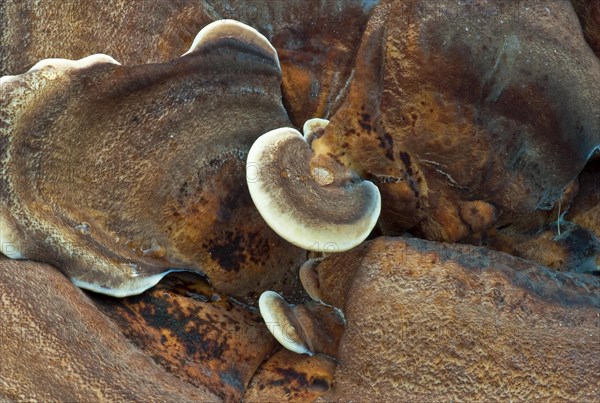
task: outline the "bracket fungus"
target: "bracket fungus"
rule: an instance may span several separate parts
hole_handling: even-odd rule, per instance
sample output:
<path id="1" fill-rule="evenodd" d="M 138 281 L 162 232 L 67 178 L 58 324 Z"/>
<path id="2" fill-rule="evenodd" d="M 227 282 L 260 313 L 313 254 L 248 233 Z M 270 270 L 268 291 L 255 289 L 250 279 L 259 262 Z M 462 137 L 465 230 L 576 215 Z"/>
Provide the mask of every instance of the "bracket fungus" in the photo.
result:
<path id="1" fill-rule="evenodd" d="M 50 265 L 36 262 L 8 260 L 0 257 L 0 341 L 0 401 L 58 401 L 62 402 L 154 400 L 186 402 L 201 401 L 217 401 L 220 396 L 203 385 L 190 383 L 153 357 L 143 353 L 139 346 L 146 334 L 134 341 L 116 326 L 109 316 L 103 314 L 88 296 L 75 287 L 56 269 Z"/>
<path id="2" fill-rule="evenodd" d="M 306 344 L 300 327 L 295 323 L 292 309 L 284 299 L 278 294 L 272 291 L 265 291 L 261 296 L 259 300 L 259 307 L 261 315 L 271 333 L 279 343 L 287 349 L 296 353 L 312 355 L 312 353 Z"/>
<path id="3" fill-rule="evenodd" d="M 510 2 L 495 0 L 428 2 L 413 0 L 276 1 L 212 0 L 132 3 L 110 0 L 78 6 L 61 0 L 0 1 L 0 75 L 33 65 L 27 74 L 0 77 L 0 246 L 6 256 L 47 261 L 61 269 L 77 285 L 118 297 L 141 292 L 175 269 L 205 273 L 212 285 L 197 283 L 197 276 L 178 273 L 142 296 L 117 299 L 94 295 L 95 306 L 50 266 L 32 262 L 0 261 L 1 348 L 0 399 L 88 400 L 99 397 L 112 400 L 164 396 L 181 400 L 311 400 L 329 390 L 322 400 L 476 400 L 529 398 L 587 401 L 599 396 L 598 331 L 600 283 L 597 276 L 600 250 L 598 171 L 580 171 L 600 149 L 599 1 L 591 0 Z M 376 235 L 408 234 L 426 239 L 382 237 L 362 244 L 377 222 Z M 257 29 L 229 20 L 213 22 L 192 37 L 205 22 L 236 15 Z M 481 244 L 528 260 L 484 249 L 427 240 Z M 131 32 L 150 32 L 157 40 L 130 41 Z M 258 303 L 266 328 L 251 305 L 265 288 Z M 59 49 L 70 59 L 44 59 Z M 319 252 L 349 251 L 322 257 L 299 247 Z M 114 19 L 128 23 L 104 29 Z M 94 54 L 99 43 L 109 55 Z M 528 261 L 571 273 L 557 273 Z"/>
<path id="4" fill-rule="evenodd" d="M 259 309 L 267 328 L 279 343 L 285 348 L 296 353 L 309 355 L 322 354 L 334 359 L 337 354 L 339 340 L 343 332 L 345 323 L 343 315 L 339 309 L 317 302 L 298 305 L 290 304 L 280 295 L 272 291 L 264 291 L 259 300 Z"/>
<path id="5" fill-rule="evenodd" d="M 474 246 L 433 242 L 420 239 L 378 237 L 346 253 L 329 255 L 321 261 L 309 261 L 300 271 L 309 281 L 302 281 L 313 298 L 343 310 L 346 321 L 335 355 L 340 364 L 336 367 L 334 387 L 318 401 L 397 401 L 399 396 L 412 401 L 440 400 L 451 396 L 458 401 L 485 401 L 499 398 L 510 399 L 516 396 L 578 401 L 589 401 L 598 396 L 598 320 L 600 313 L 600 277 L 575 273 L 558 273 L 540 265 L 505 254 Z"/>
<path id="6" fill-rule="evenodd" d="M 9 257 L 43 261 L 59 267 L 77 286 L 113 296 L 135 295 L 153 286 L 169 271 L 186 270 L 206 274 L 217 289 L 234 296 L 255 295 L 289 276 L 290 267 L 299 267 L 306 253 L 288 244 L 266 226 L 255 209 L 243 181 L 245 155 L 259 135 L 277 127 L 291 125 L 281 99 L 281 69 L 275 48 L 257 30 L 236 21 L 227 20 L 211 23 L 199 32 L 190 49 L 183 56 L 166 63 L 123 66 L 107 55 L 95 55 L 78 60 L 48 59 L 36 64 L 28 73 L 1 78 L 0 126 L 0 240 Z"/>
<path id="7" fill-rule="evenodd" d="M 336 160 L 326 155 L 315 155 L 307 142 L 306 138 L 295 129 L 284 127 L 266 133 L 256 140 L 249 152 L 247 162 L 247 181 L 251 196 L 259 212 L 272 229 L 285 239 L 302 248 L 315 251 L 330 252 L 340 252 L 350 249 L 359 244 L 367 237 L 377 222 L 379 216 L 381 200 L 377 187 L 371 182 L 362 180 L 353 172 L 345 167 Z M 323 127 L 322 122 L 314 126 Z"/>
<path id="8" fill-rule="evenodd" d="M 189 273 L 178 273 L 168 276 L 155 287 L 141 295 L 118 299 L 97 295 L 91 295 L 92 300 L 101 311 L 116 324 L 127 338 L 155 362 L 166 368 L 177 377 L 194 385 L 203 385 L 224 401 L 242 401 L 245 388 L 263 361 L 280 347 L 275 339 L 270 337 L 256 310 L 252 310 L 214 289 L 205 281 Z"/>

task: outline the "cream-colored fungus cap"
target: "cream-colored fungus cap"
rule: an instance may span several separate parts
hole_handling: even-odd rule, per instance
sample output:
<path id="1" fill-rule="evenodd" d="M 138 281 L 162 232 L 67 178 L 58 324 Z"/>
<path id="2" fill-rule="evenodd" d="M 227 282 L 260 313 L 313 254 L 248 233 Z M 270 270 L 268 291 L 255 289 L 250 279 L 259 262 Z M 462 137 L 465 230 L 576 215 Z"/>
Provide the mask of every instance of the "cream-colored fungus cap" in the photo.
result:
<path id="1" fill-rule="evenodd" d="M 294 314 L 289 304 L 278 294 L 272 291 L 264 291 L 259 300 L 259 309 L 262 317 L 268 328 L 271 333 L 280 344 L 287 349 L 296 353 L 312 355 L 312 353 L 307 346 L 302 335 L 301 326 L 296 322 Z"/>
<path id="2" fill-rule="evenodd" d="M 380 213 L 380 195 L 378 189 L 373 183 L 361 180 L 357 175 L 329 156 L 315 156 L 302 134 L 292 128 L 281 128 L 269 132 L 259 137 L 250 149 L 247 161 L 247 180 L 250 193 L 255 205 L 269 226 L 283 238 L 304 249 L 322 252 L 339 252 L 347 250 L 361 243 L 369 234 L 375 225 Z"/>
<path id="3" fill-rule="evenodd" d="M 304 289 L 311 298 L 315 301 L 322 303 L 320 292 L 320 287 L 318 275 L 316 268 L 320 263 L 323 259 L 310 259 L 305 262 L 300 268 L 299 273 L 299 277 L 302 285 Z"/>
<path id="4" fill-rule="evenodd" d="M 276 50 L 266 37 L 254 28 L 235 20 L 223 19 L 211 23 L 204 27 L 196 36 L 189 50 L 181 56 L 194 52 L 204 44 L 211 42 L 215 42 L 221 39 L 233 38 L 237 41 L 244 42 L 252 46 L 262 49 L 274 59 L 277 63 L 277 67 L 280 68 L 278 56 Z"/>
<path id="5" fill-rule="evenodd" d="M 103 54 L 94 54 L 78 60 L 74 60 L 59 58 L 54 58 L 44 59 L 38 62 L 28 70 L 25 74 L 41 70 L 46 67 L 51 67 L 59 71 L 75 70 L 88 68 L 97 64 L 103 64 L 107 63 L 111 64 L 120 65 L 120 63 L 110 56 Z M 23 75 L 9 75 L 0 77 L 0 84 L 4 84 L 22 79 Z"/>

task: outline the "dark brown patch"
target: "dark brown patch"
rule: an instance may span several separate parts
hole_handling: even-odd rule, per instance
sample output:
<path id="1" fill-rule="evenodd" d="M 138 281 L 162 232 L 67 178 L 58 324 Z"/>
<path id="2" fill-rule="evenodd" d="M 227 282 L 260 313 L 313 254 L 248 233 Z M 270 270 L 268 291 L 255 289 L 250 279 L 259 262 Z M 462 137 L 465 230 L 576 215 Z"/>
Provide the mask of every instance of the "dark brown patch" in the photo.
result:
<path id="1" fill-rule="evenodd" d="M 228 221 L 234 214 L 234 212 L 239 208 L 251 204 L 249 192 L 245 180 L 237 186 L 229 186 L 228 191 L 220 201 L 219 207 L 217 213 L 217 219 L 224 221 Z"/>
<path id="2" fill-rule="evenodd" d="M 247 383 L 259 364 L 271 350 L 274 343 L 269 340 L 258 315 L 235 304 L 224 295 L 220 295 L 207 283 L 196 276 L 182 274 L 168 277 L 150 291 L 140 295 L 119 300 L 103 298 L 99 307 L 116 322 L 133 342 L 150 355 L 156 362 L 194 385 L 205 385 L 226 400 L 241 400 Z"/>
<path id="3" fill-rule="evenodd" d="M 331 388 L 331 384 L 327 380 L 317 376 L 314 377 L 310 376 L 305 372 L 301 372 L 289 367 L 282 367 L 273 369 L 275 374 L 282 376 L 282 379 L 276 379 L 270 382 L 270 385 L 274 385 L 281 386 L 285 385 L 287 390 L 286 393 L 297 393 L 307 389 L 312 389 L 321 392 L 325 392 Z"/>
<path id="4" fill-rule="evenodd" d="M 247 234 L 248 240 L 248 247 L 247 252 L 249 260 L 256 264 L 264 263 L 265 257 L 270 255 L 271 249 L 267 238 L 263 236 L 257 232 L 251 232 Z"/>
<path id="5" fill-rule="evenodd" d="M 227 271 L 232 271 L 236 272 L 240 270 L 241 265 L 246 263 L 246 258 L 244 253 L 245 247 L 242 236 L 228 231 L 223 235 L 224 242 L 212 245 L 208 247 L 208 250 L 212 259 L 218 263 L 221 267 Z"/>
<path id="6" fill-rule="evenodd" d="M 600 245 L 597 238 L 590 231 L 580 227 L 577 227 L 568 233 L 564 240 L 565 243 L 572 254 L 582 256 L 595 256 L 600 249 Z"/>
<path id="7" fill-rule="evenodd" d="M 358 123 L 363 129 L 369 133 L 373 130 L 372 126 L 370 121 L 371 117 L 368 113 L 363 113 L 361 114 L 359 113 Z"/>
<path id="8" fill-rule="evenodd" d="M 331 384 L 325 379 L 317 377 L 313 379 L 311 383 L 312 383 L 313 388 L 324 391 L 324 392 L 330 389 L 331 388 Z"/>
<path id="9" fill-rule="evenodd" d="M 229 385 L 237 390 L 241 394 L 245 391 L 245 386 L 242 381 L 243 377 L 238 370 L 232 368 L 220 374 L 220 380 L 225 384 Z"/>
<path id="10" fill-rule="evenodd" d="M 321 127 L 319 127 L 312 135 L 313 141 L 320 138 L 324 135 L 325 131 L 325 128 Z"/>
<path id="11" fill-rule="evenodd" d="M 362 121 L 359 121 L 360 126 L 365 130 L 370 133 L 372 130 L 372 128 L 370 124 Z"/>
<path id="12" fill-rule="evenodd" d="M 301 373 L 297 371 L 292 368 L 276 368 L 275 372 L 282 376 L 284 379 L 279 381 L 287 385 L 289 385 L 295 389 L 305 387 L 309 385 L 309 381 L 305 373 Z"/>
<path id="13" fill-rule="evenodd" d="M 389 133 L 385 132 L 382 136 L 379 136 L 379 143 L 381 148 L 385 149 L 385 154 L 388 159 L 392 161 L 394 161 L 393 149 L 393 139 Z"/>
<path id="14" fill-rule="evenodd" d="M 409 176 L 412 176 L 414 173 L 411 166 L 411 160 L 410 156 L 407 152 L 401 151 L 399 154 L 399 156 L 406 168 L 406 170 Z"/>

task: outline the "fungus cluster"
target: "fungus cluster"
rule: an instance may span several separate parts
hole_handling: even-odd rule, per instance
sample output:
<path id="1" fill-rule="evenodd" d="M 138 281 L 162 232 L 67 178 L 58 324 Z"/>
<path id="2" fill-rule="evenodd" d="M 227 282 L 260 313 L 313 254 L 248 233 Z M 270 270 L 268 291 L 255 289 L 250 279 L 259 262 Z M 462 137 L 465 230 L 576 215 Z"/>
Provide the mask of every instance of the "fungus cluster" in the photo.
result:
<path id="1" fill-rule="evenodd" d="M 307 250 L 326 253 L 347 251 L 364 241 L 377 223 L 381 208 L 381 199 L 378 189 L 372 182 L 365 181 L 330 155 L 317 154 L 311 148 L 311 142 L 323 135 L 329 121 L 315 118 L 304 123 L 303 134 L 292 128 L 280 128 L 264 134 L 251 147 L 247 161 L 247 181 L 251 196 L 258 210 L 269 226 L 283 238 L 295 245 Z M 259 305 L 261 314 L 270 332 L 286 348 L 294 352 L 312 355 L 311 338 L 304 330 L 296 307 L 287 303 L 280 295 L 272 291 L 266 291 L 260 296 Z"/>
<path id="2" fill-rule="evenodd" d="M 220 142 L 226 150 L 247 148 L 246 172 L 249 195 L 267 224 L 284 239 L 301 249 L 325 252 L 341 252 L 352 248 L 366 239 L 378 220 L 381 202 L 378 187 L 358 176 L 332 156 L 313 152 L 310 144 L 323 135 L 329 122 L 321 118 L 306 121 L 302 134 L 291 127 L 280 101 L 281 70 L 276 50 L 260 32 L 235 20 L 213 21 L 199 32 L 188 51 L 177 60 L 160 65 L 124 66 L 108 55 L 96 54 L 79 60 L 44 59 L 22 75 L 2 77 L 4 113 L 12 125 L 1 129 L 9 145 L 3 152 L 2 199 L 1 239 L 16 246 L 9 257 L 46 261 L 59 267 L 79 287 L 117 297 L 138 294 L 152 287 L 171 271 L 203 271 L 217 286 L 226 281 L 228 273 L 211 271 L 203 259 L 187 255 L 188 246 L 207 245 L 209 256 L 221 256 L 210 241 L 190 237 L 191 226 L 199 224 L 189 212 L 203 208 L 199 203 L 211 189 L 205 185 L 200 194 L 189 191 L 190 172 L 202 177 L 206 162 L 224 158 L 215 150 Z M 260 311 L 274 336 L 291 351 L 311 354 L 311 337 L 302 332 L 302 310 L 298 311 L 275 292 L 266 291 L 259 300 Z M 229 116 L 246 116 L 248 107 L 258 116 L 247 128 L 234 130 L 211 104 L 226 103 Z M 170 193 L 177 193 L 177 212 L 158 223 L 154 212 L 168 210 Z M 162 126 L 160 122 L 175 114 L 189 116 L 175 125 Z M 26 116 L 43 136 L 29 139 L 26 120 Z M 71 143 L 81 129 L 90 134 L 77 145 Z M 105 186 L 113 190 L 109 200 L 97 191 Z M 216 138 L 202 146 L 194 133 L 200 131 L 204 139 Z M 158 177 L 152 168 L 160 166 L 167 174 Z M 38 183 L 24 183 L 20 178 L 41 178 Z M 178 91 L 162 90 L 164 80 Z M 94 82 L 111 83 L 109 88 L 98 87 Z M 235 104 L 226 102 L 228 96 L 235 97 Z M 219 183 L 219 170 L 211 176 Z M 228 82 L 229 87 L 219 87 L 219 82 Z M 42 205 L 55 205 L 51 212 Z M 277 129 L 260 122 L 282 126 Z M 260 115 L 262 105 L 266 114 Z"/>
<path id="3" fill-rule="evenodd" d="M 516 232 L 534 232 L 547 224 L 545 210 L 564 205 L 573 199 L 565 196 L 589 156 L 598 152 L 599 64 L 585 46 L 564 46 L 573 31 L 568 12 L 536 2 L 519 12 L 523 29 L 504 32 L 504 25 L 438 18 L 412 1 L 390 2 L 377 9 L 362 35 L 350 76 L 320 93 L 318 97 L 337 100 L 319 110 L 335 111 L 329 120 L 317 118 L 306 121 L 302 133 L 294 128 L 301 116 L 283 108 L 281 64 L 273 44 L 255 29 L 233 20 L 215 21 L 200 31 L 184 55 L 168 63 L 124 66 L 108 55 L 96 54 L 79 60 L 45 59 L 22 75 L 0 77 L 0 240 L 5 256 L 46 261 L 60 268 L 79 287 L 118 297 L 141 293 L 175 270 L 203 273 L 224 294 L 254 295 L 278 281 L 270 280 L 305 260 L 306 250 L 324 253 L 348 251 L 365 241 L 380 219 L 379 234 L 396 235 L 408 230 L 428 240 L 474 242 L 523 220 Z M 481 300 L 493 307 L 509 331 L 493 333 L 510 352 L 515 334 L 538 343 L 535 352 L 553 345 L 517 322 L 504 306 L 523 306 L 532 323 L 548 319 L 532 314 L 550 305 L 536 290 L 553 291 L 556 278 L 537 267 L 530 268 L 530 278 L 514 268 L 523 263 L 481 251 L 471 256 L 456 245 L 433 251 L 429 242 L 380 239 L 348 253 L 326 258 L 324 267 L 318 268 L 319 260 L 309 260 L 300 268 L 299 279 L 315 306 L 331 308 L 339 326 L 348 312 L 348 335 L 363 335 L 377 357 L 381 332 L 380 317 L 400 331 L 401 304 L 379 307 L 381 294 L 403 303 L 414 295 L 429 297 L 434 283 L 450 311 L 445 325 L 457 323 L 456 333 L 491 316 L 472 309 Z M 310 356 L 334 349 L 321 342 L 336 332 L 326 333 L 307 305 L 289 305 L 280 289 L 262 293 L 257 304 L 267 328 L 285 349 Z M 581 314 L 576 339 L 586 341 L 574 346 L 567 336 L 548 354 L 538 354 L 542 371 L 547 357 L 565 345 L 577 353 L 589 346 L 598 304 L 597 280 L 586 290 L 564 275 L 558 297 L 582 306 L 581 313 L 559 306 L 544 328 L 562 332 L 562 319 Z M 578 227 L 564 225 L 562 237 L 546 232 L 551 241 L 565 246 L 557 252 L 562 266 L 575 271 L 597 272 L 599 241 Z M 537 239 L 512 248 L 533 260 L 541 242 Z M 455 309 L 471 298 L 470 321 L 456 321 Z M 460 16 L 463 3 L 444 5 L 445 15 Z M 523 277 L 536 286 L 521 292 Z M 455 357 L 471 357 L 462 350 L 448 362 L 456 363 Z M 443 346 L 444 338 L 435 338 L 432 347 Z M 417 298 L 412 306 L 431 308 Z M 477 275 L 482 281 L 463 290 Z M 397 266 L 408 250 L 408 264 Z M 352 353 L 358 342 L 341 348 Z M 481 10 L 494 5 L 483 0 Z M 589 291 L 588 301 L 577 296 Z M 410 379 L 404 374 L 390 379 Z M 447 341 L 451 349 L 456 338 Z"/>
<path id="4" fill-rule="evenodd" d="M 96 54 L 79 60 L 43 59 L 24 74 L 1 77 L 0 136 L 3 145 L 0 151 L 0 238 L 9 257 L 42 261 L 58 267 L 79 287 L 118 297 L 138 294 L 157 284 L 169 271 L 184 270 L 205 274 L 215 286 L 230 295 L 246 296 L 255 289 L 263 289 L 287 275 L 290 265 L 300 265 L 303 252 L 282 240 L 260 220 L 245 186 L 238 186 L 244 177 L 246 152 L 259 135 L 290 123 L 281 100 L 281 68 L 275 49 L 259 31 L 237 21 L 227 20 L 212 22 L 200 31 L 187 53 L 167 63 L 124 66 L 108 55 Z"/>

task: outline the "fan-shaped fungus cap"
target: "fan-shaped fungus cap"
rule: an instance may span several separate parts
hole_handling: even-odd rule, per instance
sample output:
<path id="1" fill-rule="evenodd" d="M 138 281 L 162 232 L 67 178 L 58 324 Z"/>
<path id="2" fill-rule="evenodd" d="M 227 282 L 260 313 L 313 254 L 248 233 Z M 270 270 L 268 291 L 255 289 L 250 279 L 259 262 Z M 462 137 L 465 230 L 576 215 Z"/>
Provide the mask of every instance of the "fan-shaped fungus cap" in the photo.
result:
<path id="1" fill-rule="evenodd" d="M 337 355 L 338 342 L 344 330 L 345 320 L 342 313 L 336 308 L 317 303 L 310 302 L 302 305 L 289 304 L 278 294 L 272 291 L 266 291 L 260 296 L 259 303 L 260 312 L 268 329 L 281 345 L 287 349 L 300 354 L 312 355 L 322 353 L 333 357 Z"/>
<path id="2" fill-rule="evenodd" d="M 259 310 L 268 328 L 271 333 L 283 347 L 299 354 L 304 354 L 313 355 L 307 346 L 301 334 L 301 327 L 295 321 L 295 316 L 289 304 L 278 294 L 272 291 L 265 291 L 259 299 Z"/>
<path id="3" fill-rule="evenodd" d="M 276 61 L 278 69 L 280 68 L 279 59 L 276 50 L 270 42 L 257 30 L 249 26 L 238 21 L 233 20 L 223 19 L 211 23 L 204 27 L 196 36 L 190 48 L 184 55 L 191 53 L 203 45 L 211 42 L 215 43 L 223 39 L 232 38 L 239 42 L 244 42 L 247 44 L 265 51 Z"/>
<path id="4" fill-rule="evenodd" d="M 172 269 L 201 272 L 228 294 L 243 296 L 285 278 L 283 260 L 300 263 L 304 253 L 296 248 L 285 248 L 289 256 L 250 251 L 250 243 L 242 242 L 236 247 L 245 254 L 260 253 L 260 259 L 230 259 L 222 245 L 233 237 L 269 244 L 275 250 L 285 242 L 266 228 L 261 219 L 248 225 L 247 217 L 258 213 L 238 184 L 243 178 L 240 150 L 247 150 L 259 134 L 290 123 L 281 99 L 281 71 L 275 50 L 258 31 L 234 21 L 219 21 L 202 30 L 187 55 L 169 62 L 122 66 L 110 56 L 97 54 L 79 60 L 47 59 L 35 64 L 28 73 L 0 78 L 0 205 L 0 246 L 8 257 L 48 262 L 60 268 L 78 287 L 117 297 L 139 294 L 153 286 Z M 222 201 L 233 196 L 236 200 L 221 211 Z M 224 231 L 210 231 L 215 225 Z M 219 214 L 209 213 L 218 208 Z"/>
<path id="5" fill-rule="evenodd" d="M 247 162 L 247 181 L 251 196 L 257 208 L 269 226 L 282 237 L 292 243 L 305 249 L 326 252 L 336 252 L 348 250 L 359 244 L 365 239 L 376 224 L 380 211 L 380 195 L 376 186 L 370 182 L 361 180 L 357 175 L 329 156 L 314 155 L 305 139 L 297 130 L 290 128 L 281 128 L 269 132 L 259 137 L 250 149 Z"/>

